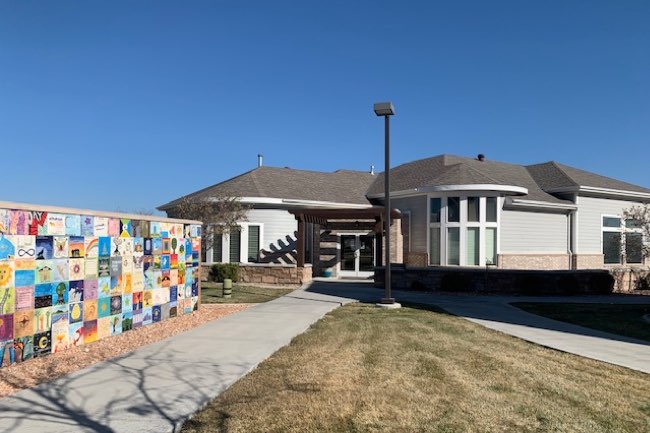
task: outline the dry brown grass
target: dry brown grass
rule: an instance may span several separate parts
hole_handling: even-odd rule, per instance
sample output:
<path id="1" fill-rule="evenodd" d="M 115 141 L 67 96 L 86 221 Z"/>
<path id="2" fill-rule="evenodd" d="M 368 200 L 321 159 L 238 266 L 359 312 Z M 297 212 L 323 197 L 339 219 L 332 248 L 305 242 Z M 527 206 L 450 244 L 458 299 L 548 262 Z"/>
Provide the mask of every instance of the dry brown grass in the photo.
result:
<path id="1" fill-rule="evenodd" d="M 184 433 L 215 432 L 579 432 L 650 432 L 650 375 L 645 374 L 537 346 L 443 313 L 414 308 L 389 311 L 357 303 L 334 311 L 234 385 L 184 426 Z"/>

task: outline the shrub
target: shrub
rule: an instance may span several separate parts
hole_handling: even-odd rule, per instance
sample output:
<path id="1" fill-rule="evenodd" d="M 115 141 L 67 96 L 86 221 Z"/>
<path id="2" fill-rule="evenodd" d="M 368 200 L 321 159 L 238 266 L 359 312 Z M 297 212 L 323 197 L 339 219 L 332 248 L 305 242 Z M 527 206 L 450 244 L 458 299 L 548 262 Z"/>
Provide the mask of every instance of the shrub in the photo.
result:
<path id="1" fill-rule="evenodd" d="M 429 289 L 426 284 L 419 280 L 414 280 L 416 281 L 411 282 L 409 290 L 414 291 L 428 291 Z"/>
<path id="2" fill-rule="evenodd" d="M 569 295 L 573 295 L 581 293 L 579 281 L 574 274 L 570 274 L 568 275 L 563 275 L 559 278 L 558 282 L 558 286 L 560 294 Z"/>
<path id="3" fill-rule="evenodd" d="M 650 290 L 650 272 L 646 271 L 637 271 L 636 279 L 635 284 L 635 290 Z"/>
<path id="4" fill-rule="evenodd" d="M 549 278 L 544 278 L 544 276 L 534 273 L 529 273 L 522 276 L 518 279 L 518 284 L 519 292 L 526 295 L 538 295 L 543 294 L 548 292 Z"/>
<path id="5" fill-rule="evenodd" d="M 222 282 L 226 279 L 230 279 L 234 282 L 237 282 L 239 279 L 239 265 L 234 263 L 222 263 L 220 264 L 215 264 L 210 268 L 209 277 L 211 281 Z"/>
<path id="6" fill-rule="evenodd" d="M 450 273 L 443 276 L 441 280 L 441 290 L 449 292 L 465 292 L 470 291 L 470 279 L 466 276 L 462 274 L 458 273 Z"/>
<path id="7" fill-rule="evenodd" d="M 593 294 L 602 294 L 600 295 L 610 294 L 613 292 L 615 280 L 613 276 L 608 272 L 604 272 L 592 275 L 591 275 L 589 279 L 589 286 Z"/>

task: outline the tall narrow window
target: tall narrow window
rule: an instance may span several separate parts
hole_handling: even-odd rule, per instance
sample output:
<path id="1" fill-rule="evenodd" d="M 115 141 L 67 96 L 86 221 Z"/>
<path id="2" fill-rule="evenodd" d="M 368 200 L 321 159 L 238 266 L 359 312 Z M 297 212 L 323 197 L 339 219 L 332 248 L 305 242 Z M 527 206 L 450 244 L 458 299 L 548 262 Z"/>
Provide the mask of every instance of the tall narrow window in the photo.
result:
<path id="1" fill-rule="evenodd" d="M 241 260 L 241 233 L 239 227 L 233 227 L 230 231 L 229 237 L 230 241 L 229 250 L 229 261 L 232 263 L 239 263 Z"/>
<path id="2" fill-rule="evenodd" d="M 259 262 L 260 236 L 260 226 L 248 225 L 248 256 L 247 261 L 250 263 L 255 263 Z"/>
<path id="3" fill-rule="evenodd" d="M 466 246 L 466 265 L 471 266 L 478 266 L 480 257 L 479 249 L 480 245 L 479 238 L 479 227 L 467 227 L 466 241 L 467 245 Z"/>
<path id="4" fill-rule="evenodd" d="M 480 222 L 480 197 L 467 197 L 467 213 L 468 211 L 467 218 L 468 222 Z"/>
<path id="5" fill-rule="evenodd" d="M 430 227 L 430 243 L 429 260 L 431 265 L 440 265 L 440 227 Z"/>
<path id="6" fill-rule="evenodd" d="M 460 265 L 460 227 L 451 227 L 447 229 L 447 265 Z"/>
<path id="7" fill-rule="evenodd" d="M 621 263 L 621 232 L 612 232 L 604 231 L 603 234 L 603 244 L 604 264 L 617 264 Z"/>
<path id="8" fill-rule="evenodd" d="M 430 222 L 433 223 L 440 223 L 441 200 L 440 198 L 431 198 L 430 201 L 430 205 L 431 209 L 430 214 Z"/>
<path id="9" fill-rule="evenodd" d="M 212 244 L 213 262 L 222 262 L 223 260 L 222 256 L 223 250 L 222 252 L 223 246 L 223 233 L 213 233 L 212 235 L 213 239 Z"/>
<path id="10" fill-rule="evenodd" d="M 497 228 L 485 228 L 485 260 L 486 264 L 496 265 L 497 250 L 496 245 L 496 238 Z"/>
<path id="11" fill-rule="evenodd" d="M 487 197 L 486 200 L 486 222 L 497 222 L 497 198 L 495 197 Z"/>
<path id="12" fill-rule="evenodd" d="M 460 222 L 460 197 L 447 197 L 447 222 Z"/>
<path id="13" fill-rule="evenodd" d="M 643 256 L 642 252 L 643 244 L 643 234 L 640 232 L 626 232 L 625 235 L 625 240 L 626 262 L 630 264 L 641 264 L 643 261 Z"/>

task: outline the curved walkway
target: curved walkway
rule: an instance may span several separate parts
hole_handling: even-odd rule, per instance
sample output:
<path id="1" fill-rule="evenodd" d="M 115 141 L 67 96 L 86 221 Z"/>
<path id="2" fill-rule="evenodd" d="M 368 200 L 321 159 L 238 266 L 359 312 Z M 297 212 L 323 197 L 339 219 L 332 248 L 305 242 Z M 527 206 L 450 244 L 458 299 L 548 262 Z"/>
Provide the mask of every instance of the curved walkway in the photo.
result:
<path id="1" fill-rule="evenodd" d="M 650 343 L 644 341 L 595 330 L 534 315 L 512 306 L 509 302 L 557 302 L 588 303 L 650 304 L 650 298 L 642 296 L 583 296 L 561 297 L 532 297 L 452 295 L 443 295 L 426 293 L 394 291 L 393 295 L 398 302 L 418 303 L 439 306 L 448 312 L 492 329 L 547 347 L 625 367 L 650 374 Z M 367 283 L 360 283 L 345 286 L 320 280 L 308 290 L 342 296 L 346 295 L 365 302 L 377 302 L 382 295 L 382 291 Z"/>

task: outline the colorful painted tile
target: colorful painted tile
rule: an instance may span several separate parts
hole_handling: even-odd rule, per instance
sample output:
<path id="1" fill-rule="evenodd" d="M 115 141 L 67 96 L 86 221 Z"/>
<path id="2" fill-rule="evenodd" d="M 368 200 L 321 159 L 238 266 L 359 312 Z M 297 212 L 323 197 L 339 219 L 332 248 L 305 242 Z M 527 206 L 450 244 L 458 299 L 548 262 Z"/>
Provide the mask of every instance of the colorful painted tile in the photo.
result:
<path id="1" fill-rule="evenodd" d="M 131 220 L 129 219 L 120 219 L 119 222 L 120 237 L 127 238 L 132 236 L 132 231 Z"/>
<path id="2" fill-rule="evenodd" d="M 4 234 L 0 231 L 0 260 L 14 259 L 16 254 L 16 248 L 10 236 Z"/>
<path id="3" fill-rule="evenodd" d="M 74 258 L 72 259 L 68 259 L 69 270 L 68 277 L 71 280 L 80 280 L 84 279 L 86 275 L 85 272 L 85 259 L 81 258 Z"/>
<path id="4" fill-rule="evenodd" d="M 130 293 L 128 294 L 122 295 L 122 312 L 129 312 L 133 310 L 132 299 L 132 294 Z"/>
<path id="5" fill-rule="evenodd" d="M 162 273 L 161 281 L 161 287 L 165 288 L 169 288 L 171 285 L 170 271 L 168 270 L 164 270 L 160 272 Z"/>
<path id="6" fill-rule="evenodd" d="M 25 211 L 19 210 L 10 210 L 8 213 L 9 234 L 18 235 L 29 235 L 29 213 Z"/>
<path id="7" fill-rule="evenodd" d="M 149 308 L 153 306 L 153 290 L 146 290 L 144 291 L 143 292 L 143 307 L 144 309 Z"/>
<path id="8" fill-rule="evenodd" d="M 142 231 L 142 221 L 138 220 L 132 220 L 131 223 L 131 228 L 132 236 L 135 237 L 141 237 L 143 236 Z"/>
<path id="9" fill-rule="evenodd" d="M 36 274 L 35 276 L 35 270 L 15 270 L 15 280 L 14 285 L 17 287 L 22 287 L 33 286 L 35 283 Z"/>
<path id="10" fill-rule="evenodd" d="M 178 311 L 177 302 L 174 302 L 170 303 L 169 317 L 172 318 L 177 317 L 178 315 Z"/>
<path id="11" fill-rule="evenodd" d="M 84 237 L 78 236 L 71 236 L 69 239 L 69 258 L 81 258 L 85 257 L 85 241 Z"/>
<path id="12" fill-rule="evenodd" d="M 163 242 L 162 238 L 152 238 L 152 251 L 153 255 L 161 255 L 163 252 Z"/>
<path id="13" fill-rule="evenodd" d="M 33 357 L 36 358 L 46 356 L 51 353 L 51 343 L 52 345 L 51 335 L 52 335 L 50 330 L 43 332 L 38 332 L 34 335 L 33 346 Z"/>
<path id="14" fill-rule="evenodd" d="M 109 237 L 109 231 L 108 226 L 109 228 L 108 218 L 104 217 L 100 217 L 94 216 L 94 236 L 101 237 Z"/>
<path id="15" fill-rule="evenodd" d="M 61 352 L 67 349 L 69 345 L 69 325 L 67 321 L 58 321 L 57 323 L 53 322 L 51 333 L 52 343 L 52 353 L 56 353 Z"/>
<path id="16" fill-rule="evenodd" d="M 108 297 L 110 296 L 111 288 L 111 278 L 109 277 L 100 277 L 98 280 L 98 298 Z"/>
<path id="17" fill-rule="evenodd" d="M 91 343 L 97 341 L 98 324 L 97 320 L 90 320 L 88 321 L 84 321 L 83 326 L 83 332 L 84 344 Z"/>
<path id="18" fill-rule="evenodd" d="M 98 317 L 98 300 L 96 299 L 89 300 L 83 301 L 83 320 L 85 321 L 96 320 Z"/>
<path id="19" fill-rule="evenodd" d="M 161 305 L 161 320 L 166 320 L 170 318 L 170 303 L 166 303 Z"/>
<path id="20" fill-rule="evenodd" d="M 34 310 L 25 310 L 23 311 L 19 311 L 14 314 L 14 338 L 32 336 L 34 332 Z"/>
<path id="21" fill-rule="evenodd" d="M 109 337 L 111 334 L 111 328 L 110 317 L 102 317 L 104 318 L 99 318 L 97 321 L 97 339 L 100 340 L 104 338 Z"/>
<path id="22" fill-rule="evenodd" d="M 122 261 L 121 257 L 111 257 L 110 264 L 111 268 L 110 269 L 110 275 L 113 276 L 121 276 L 122 272 L 123 272 L 122 267 Z"/>
<path id="23" fill-rule="evenodd" d="M 154 239 L 146 237 L 148 238 L 143 238 L 143 247 L 144 255 L 145 255 L 149 256 L 153 254 L 153 240 Z"/>
<path id="24" fill-rule="evenodd" d="M 14 283 L 14 260 L 5 260 L 0 262 L 0 288 L 13 287 Z"/>
<path id="25" fill-rule="evenodd" d="M 110 313 L 111 315 L 120 314 L 122 311 L 122 298 L 121 294 L 116 296 L 112 296 L 110 299 Z"/>
<path id="26" fill-rule="evenodd" d="M 29 235 L 47 235 L 47 226 L 48 212 L 30 211 L 28 219 L 29 227 Z"/>
<path id="27" fill-rule="evenodd" d="M 132 309 L 135 310 L 141 310 L 143 307 L 143 292 L 134 292 L 131 294 L 132 298 Z"/>
<path id="28" fill-rule="evenodd" d="M 109 316 L 110 316 L 111 302 L 111 297 L 105 298 L 100 297 L 98 300 L 98 314 L 97 312 L 98 318 L 105 318 Z"/>
<path id="29" fill-rule="evenodd" d="M 170 268 L 170 255 L 166 254 L 162 254 L 164 255 L 160 256 L 160 269 L 165 270 L 169 270 Z"/>
<path id="30" fill-rule="evenodd" d="M 16 311 L 30 310 L 34 309 L 35 293 L 35 286 L 27 286 L 25 287 L 16 287 L 16 301 L 15 303 Z"/>
<path id="31" fill-rule="evenodd" d="M 157 238 L 161 237 L 161 222 L 151 221 L 149 223 L 149 237 L 153 238 Z"/>
<path id="32" fill-rule="evenodd" d="M 152 312 L 152 308 L 144 308 L 142 311 L 142 324 L 146 326 L 152 324 L 153 322 Z"/>
<path id="33" fill-rule="evenodd" d="M 84 300 L 84 280 L 78 280 L 74 281 L 69 281 L 69 289 L 68 302 L 71 303 L 80 302 Z"/>
<path id="34" fill-rule="evenodd" d="M 69 282 L 65 281 L 60 282 L 51 284 L 52 290 L 52 305 L 55 306 L 60 305 L 64 305 L 68 303 L 69 287 Z"/>
<path id="35" fill-rule="evenodd" d="M 88 237 L 90 237 L 95 236 L 94 231 L 94 217 L 92 216 L 81 216 L 81 236 Z"/>
<path id="36" fill-rule="evenodd" d="M 99 238 L 95 237 L 84 237 L 84 250 L 86 258 L 95 258 L 99 257 Z"/>
<path id="37" fill-rule="evenodd" d="M 116 335 L 118 335 L 122 333 L 122 315 L 120 314 L 116 314 L 118 315 L 114 315 L 110 316 L 110 334 L 111 336 Z"/>
<path id="38" fill-rule="evenodd" d="M 112 252 L 111 247 L 111 237 L 102 236 L 98 238 L 98 255 L 100 258 L 105 257 L 110 257 Z"/>
<path id="39" fill-rule="evenodd" d="M 43 283 L 48 283 L 52 281 L 53 274 L 52 261 L 50 260 L 36 260 L 36 276 L 35 281 L 36 285 Z"/>
<path id="40" fill-rule="evenodd" d="M 66 236 L 53 236 L 53 258 L 57 259 L 68 258 L 69 252 L 69 238 Z"/>
<path id="41" fill-rule="evenodd" d="M 50 260 L 53 256 L 53 236 L 37 236 L 35 242 L 35 252 L 37 260 Z"/>
<path id="42" fill-rule="evenodd" d="M 59 214 L 49 213 L 47 217 L 47 234 L 50 235 L 61 235 L 61 236 L 65 235 L 65 215 Z"/>
<path id="43" fill-rule="evenodd" d="M 65 234 L 72 236 L 81 236 L 81 215 L 65 215 Z"/>
<path id="44" fill-rule="evenodd" d="M 16 295 L 14 287 L 6 287 L 4 288 L 0 288 L 0 314 L 9 314 L 14 313 L 15 309 L 15 305 Z"/>
<path id="45" fill-rule="evenodd" d="M 169 257 L 169 261 L 170 261 L 169 265 L 170 269 L 178 269 L 178 255 L 176 254 L 171 254 Z"/>
<path id="46" fill-rule="evenodd" d="M 84 279 L 83 290 L 84 288 L 83 299 L 86 300 L 90 300 L 97 299 L 98 295 L 98 279 Z"/>
<path id="47" fill-rule="evenodd" d="M 121 257 L 122 261 L 122 273 L 132 273 L 133 271 L 133 264 L 134 260 L 132 255 L 124 255 Z"/>
<path id="48" fill-rule="evenodd" d="M 15 363 L 14 339 L 7 341 L 0 341 L 0 367 L 7 366 Z"/>
<path id="49" fill-rule="evenodd" d="M 47 307 L 43 308 L 36 308 L 34 311 L 34 333 L 40 333 L 48 331 L 51 329 L 52 312 L 51 307 Z"/>
<path id="50" fill-rule="evenodd" d="M 17 235 L 13 237 L 16 248 L 16 259 L 23 260 L 32 260 L 36 258 L 36 237 L 27 235 Z"/>
<path id="51" fill-rule="evenodd" d="M 141 291 L 145 289 L 145 279 L 144 275 L 140 272 L 136 272 L 132 275 L 131 282 L 131 291 L 133 292 L 137 292 Z"/>
<path id="52" fill-rule="evenodd" d="M 162 314 L 161 307 L 160 305 L 154 305 L 152 308 L 152 320 L 155 324 L 155 322 L 159 322 L 162 318 Z"/>
<path id="53" fill-rule="evenodd" d="M 109 218 L 108 223 L 108 232 L 109 236 L 114 237 L 118 237 L 120 233 L 119 230 L 119 219 L 113 218 Z"/>
<path id="54" fill-rule="evenodd" d="M 110 270 L 111 268 L 110 263 L 110 258 L 108 257 L 100 257 L 98 260 L 98 276 L 99 278 L 106 277 L 110 277 L 111 273 Z"/>
<path id="55" fill-rule="evenodd" d="M 78 323 L 83 321 L 84 315 L 84 309 L 83 311 L 84 306 L 83 302 L 77 302 L 68 304 L 69 308 L 69 323 Z"/>
<path id="56" fill-rule="evenodd" d="M 99 277 L 98 270 L 98 259 L 94 258 L 85 258 L 84 261 L 84 279 L 95 279 Z"/>
<path id="57" fill-rule="evenodd" d="M 133 313 L 131 312 L 127 312 L 122 314 L 122 332 L 128 331 L 132 329 L 133 329 Z"/>
<path id="58" fill-rule="evenodd" d="M 135 329 L 140 328 L 143 324 L 143 312 L 140 308 L 140 310 L 134 310 L 133 313 L 133 328 Z"/>
<path id="59" fill-rule="evenodd" d="M 14 318 L 12 314 L 0 314 L 0 341 L 5 341 L 14 339 L 13 329 L 14 331 Z"/>
<path id="60" fill-rule="evenodd" d="M 20 337 L 14 339 L 15 361 L 16 363 L 20 363 L 28 360 L 33 358 L 34 348 L 33 341 L 33 334 L 28 336 Z"/>
<path id="61" fill-rule="evenodd" d="M 84 322 L 79 322 L 77 323 L 71 323 L 69 326 L 69 337 L 70 347 L 75 347 L 80 346 L 84 344 Z"/>

